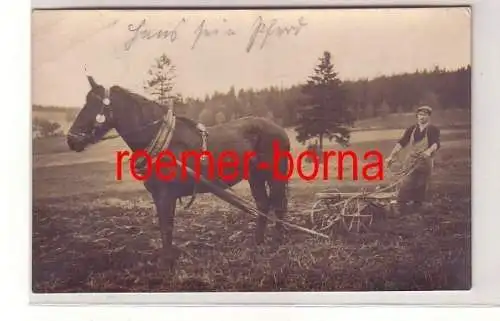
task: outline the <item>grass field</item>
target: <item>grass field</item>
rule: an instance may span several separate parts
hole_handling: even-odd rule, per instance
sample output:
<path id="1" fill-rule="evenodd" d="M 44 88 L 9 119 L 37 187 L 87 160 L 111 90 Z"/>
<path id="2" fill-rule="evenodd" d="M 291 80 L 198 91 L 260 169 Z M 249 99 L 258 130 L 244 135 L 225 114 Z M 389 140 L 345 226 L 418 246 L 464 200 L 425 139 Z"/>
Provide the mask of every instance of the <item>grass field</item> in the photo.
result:
<path id="1" fill-rule="evenodd" d="M 468 289 L 471 285 L 471 259 L 470 232 L 471 212 L 470 131 L 443 132 L 442 148 L 436 160 L 433 178 L 433 208 L 428 213 L 416 213 L 375 221 L 369 233 L 352 233 L 340 232 L 327 241 L 293 230 L 288 230 L 286 243 L 280 245 L 274 244 L 270 235 L 263 246 L 253 246 L 254 218 L 232 207 L 211 195 L 199 195 L 190 210 L 177 209 L 174 243 L 182 250 L 175 274 L 169 275 L 160 268 L 160 234 L 156 215 L 151 198 L 140 183 L 130 180 L 116 181 L 111 145 L 96 146 L 84 154 L 68 153 L 62 140 L 55 139 L 39 142 L 34 145 L 33 168 L 33 292 L 229 291 L 302 291 L 439 290 Z M 306 227 L 310 225 L 308 211 L 314 200 L 314 194 L 330 186 L 338 186 L 346 190 L 358 190 L 364 181 L 321 180 L 308 183 L 296 178 L 291 181 L 288 221 Z M 387 131 L 365 137 L 353 135 L 353 145 L 349 148 L 358 153 L 375 148 L 387 155 L 401 131 Z M 239 195 L 251 200 L 248 187 L 243 183 L 235 187 Z"/>

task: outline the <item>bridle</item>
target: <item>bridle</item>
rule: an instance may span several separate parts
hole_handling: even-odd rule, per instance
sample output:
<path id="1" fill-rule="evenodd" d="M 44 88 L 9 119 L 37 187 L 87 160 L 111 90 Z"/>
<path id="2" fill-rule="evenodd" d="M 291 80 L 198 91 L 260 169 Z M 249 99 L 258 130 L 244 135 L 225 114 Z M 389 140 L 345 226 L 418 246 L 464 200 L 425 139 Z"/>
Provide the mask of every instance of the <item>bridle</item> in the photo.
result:
<path id="1" fill-rule="evenodd" d="M 103 126 L 107 122 L 107 118 L 105 114 L 107 110 L 110 119 L 112 119 L 112 113 L 110 96 L 110 92 L 108 88 L 105 89 L 104 97 L 101 98 L 98 94 L 92 93 L 91 94 L 97 97 L 101 102 L 101 108 L 100 112 L 96 115 L 92 129 L 91 133 L 85 133 L 81 132 L 75 133 L 70 130 L 67 135 L 72 137 L 89 138 L 89 135 L 92 141 L 95 141 L 95 136 L 96 130 Z"/>
<path id="2" fill-rule="evenodd" d="M 106 117 L 105 113 L 107 109 L 109 114 L 110 119 L 112 119 L 112 112 L 110 96 L 110 89 L 105 87 L 105 91 L 104 96 L 101 100 L 101 111 L 96 116 L 95 122 L 96 126 L 93 127 L 104 125 L 102 124 L 106 123 Z"/>
<path id="3" fill-rule="evenodd" d="M 109 88 L 105 88 L 104 93 L 104 97 L 101 97 L 93 92 L 92 95 L 96 96 L 101 102 L 100 112 L 96 115 L 92 129 L 91 134 L 85 133 L 78 133 L 68 132 L 68 136 L 79 137 L 88 137 L 90 134 L 90 140 L 95 143 L 96 131 L 107 123 L 110 124 L 113 120 L 113 110 L 111 105 L 111 101 L 110 92 Z M 131 134 L 145 129 L 164 121 L 163 115 L 159 119 L 146 123 L 146 124 L 132 130 L 126 131 L 125 133 L 109 135 L 105 135 L 99 140 L 101 141 L 123 137 L 125 137 Z M 110 129 L 114 127 L 113 125 Z"/>
<path id="4" fill-rule="evenodd" d="M 153 140 L 147 145 L 146 150 L 151 156 L 155 157 L 155 155 L 169 146 L 176 126 L 176 117 L 173 108 L 169 108 L 167 112 L 157 119 L 132 130 L 113 135 L 103 136 L 99 141 L 123 137 L 123 138 L 132 133 L 134 133 L 159 123 L 162 123 L 158 132 Z M 94 143 L 96 142 L 96 131 L 107 123 L 112 125 L 113 119 L 113 111 L 111 102 L 110 91 L 107 87 L 104 89 L 104 98 L 94 93 L 91 94 L 98 97 L 101 102 L 100 112 L 95 116 L 94 125 L 92 129 L 90 140 Z M 196 127 L 201 135 L 201 149 L 203 153 L 207 150 L 207 144 L 208 132 L 203 124 L 197 123 Z M 140 172 L 144 171 L 143 159 L 139 159 L 135 165 L 136 171 Z M 184 208 L 188 208 L 194 201 L 198 184 L 196 184 L 190 201 Z M 74 136 L 88 138 L 87 133 L 76 133 L 68 132 L 68 136 Z M 207 156 L 203 154 L 200 160 L 205 161 Z M 110 129 L 114 127 L 116 129 L 114 124 Z"/>

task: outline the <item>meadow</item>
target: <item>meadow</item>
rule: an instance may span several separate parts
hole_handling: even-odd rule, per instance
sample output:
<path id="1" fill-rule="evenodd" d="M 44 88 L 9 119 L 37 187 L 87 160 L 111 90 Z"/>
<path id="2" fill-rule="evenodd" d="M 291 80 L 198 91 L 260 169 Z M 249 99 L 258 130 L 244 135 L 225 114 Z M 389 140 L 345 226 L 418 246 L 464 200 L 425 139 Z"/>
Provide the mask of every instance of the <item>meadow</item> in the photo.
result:
<path id="1" fill-rule="evenodd" d="M 33 142 L 32 286 L 33 292 L 139 292 L 234 291 L 353 291 L 398 290 L 447 290 L 468 289 L 471 285 L 471 131 L 454 123 L 442 129 L 442 147 L 437 156 L 432 180 L 433 206 L 429 211 L 375 220 L 369 231 L 360 233 L 339 231 L 328 241 L 288 228 L 284 244 L 275 244 L 272 239 L 272 223 L 268 224 L 266 243 L 260 246 L 253 245 L 255 218 L 210 195 L 199 195 L 191 208 L 185 209 L 178 205 L 173 240 L 181 253 L 174 274 L 169 274 L 162 270 L 160 263 L 161 238 L 153 202 L 141 183 L 126 177 L 121 182 L 115 179 L 115 151 L 125 148 L 119 139 L 95 146 L 83 153 L 70 153 L 61 137 L 37 140 Z M 369 183 L 363 181 L 320 179 L 308 182 L 295 177 L 290 181 L 289 212 L 285 220 L 301 226 L 311 227 L 308 212 L 314 201 L 314 194 L 330 187 L 354 191 Z M 362 155 L 364 151 L 376 149 L 387 156 L 402 131 L 402 128 L 354 131 L 349 149 Z M 244 182 L 234 187 L 238 194 L 252 201 L 248 185 Z M 294 141 L 292 145 L 294 153 L 304 150 L 304 146 Z M 324 147 L 338 150 L 339 146 L 329 143 Z M 289 138 L 295 139 L 292 131 Z"/>

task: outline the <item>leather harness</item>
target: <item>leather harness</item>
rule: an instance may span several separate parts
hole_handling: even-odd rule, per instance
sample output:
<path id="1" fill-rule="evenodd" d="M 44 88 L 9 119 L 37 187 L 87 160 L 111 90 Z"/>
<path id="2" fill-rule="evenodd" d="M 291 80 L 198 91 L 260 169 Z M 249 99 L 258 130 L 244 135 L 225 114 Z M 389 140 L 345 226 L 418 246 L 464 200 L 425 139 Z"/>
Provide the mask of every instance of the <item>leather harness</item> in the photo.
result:
<path id="1" fill-rule="evenodd" d="M 159 121 L 161 124 L 159 130 L 152 141 L 148 145 L 145 150 L 146 154 L 152 159 L 152 163 L 154 164 L 158 155 L 163 151 L 168 149 L 172 140 L 176 125 L 176 117 L 172 107 L 170 107 L 162 119 L 154 122 L 155 123 Z M 101 125 L 106 121 L 105 110 L 107 110 L 109 114 L 109 118 L 112 118 L 112 113 L 109 89 L 105 89 L 105 94 L 101 101 L 102 102 L 101 111 L 96 117 L 95 121 L 97 125 Z M 201 135 L 201 152 L 207 152 L 207 145 L 208 133 L 205 126 L 198 121 L 196 127 Z M 141 158 L 136 161 L 135 168 L 135 172 L 144 174 L 147 170 L 147 161 L 145 158 Z M 190 207 L 193 203 L 195 199 L 198 184 L 196 182 L 195 184 L 190 202 L 184 207 L 186 208 Z M 203 153 L 200 158 L 203 163 L 206 160 L 207 156 Z"/>
<path id="2" fill-rule="evenodd" d="M 155 137 L 146 148 L 146 152 L 153 160 L 152 164 L 154 164 L 158 155 L 163 151 L 168 149 L 170 145 L 176 125 L 176 117 L 171 107 L 169 109 L 161 123 L 160 129 Z M 201 136 L 201 149 L 202 153 L 208 151 L 207 150 L 207 145 L 208 133 L 205 126 L 201 123 L 198 122 L 196 126 Z M 136 162 L 135 169 L 137 173 L 145 173 L 146 169 L 147 163 L 145 158 L 141 158 Z M 195 182 L 195 186 L 194 186 L 190 201 L 184 206 L 185 210 L 193 204 L 196 197 L 198 183 Z M 201 159 L 202 163 L 206 159 L 207 155 L 202 154 Z M 180 201 L 182 205 L 182 199 L 180 198 Z"/>

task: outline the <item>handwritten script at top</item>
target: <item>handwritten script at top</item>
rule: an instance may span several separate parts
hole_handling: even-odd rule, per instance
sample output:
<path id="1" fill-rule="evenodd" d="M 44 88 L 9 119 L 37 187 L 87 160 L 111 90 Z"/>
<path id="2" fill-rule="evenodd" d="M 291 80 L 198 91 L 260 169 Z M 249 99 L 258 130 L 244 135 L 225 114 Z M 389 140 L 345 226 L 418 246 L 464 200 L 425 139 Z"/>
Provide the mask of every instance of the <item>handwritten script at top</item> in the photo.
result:
<path id="1" fill-rule="evenodd" d="M 141 20 L 138 24 L 128 24 L 128 31 L 133 35 L 125 42 L 124 47 L 127 52 L 134 45 L 140 41 L 149 40 L 164 40 L 174 44 L 180 37 L 186 36 L 193 37 L 189 40 L 191 44 L 190 48 L 194 50 L 202 39 L 210 39 L 216 37 L 233 37 L 239 34 L 233 28 L 227 27 L 228 23 L 226 19 L 223 19 L 224 28 L 216 28 L 210 27 L 209 22 L 205 19 L 195 25 L 194 30 L 190 31 L 187 26 L 188 20 L 184 17 L 170 29 L 153 29 L 148 27 L 145 19 Z M 282 23 L 277 19 L 264 20 L 260 15 L 250 27 L 241 34 L 248 38 L 245 49 L 246 52 L 250 52 L 254 48 L 263 49 L 268 42 L 273 38 L 279 38 L 285 36 L 296 36 L 308 25 L 301 16 L 294 24 L 286 24 Z"/>

